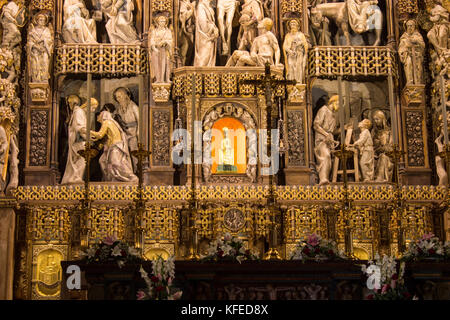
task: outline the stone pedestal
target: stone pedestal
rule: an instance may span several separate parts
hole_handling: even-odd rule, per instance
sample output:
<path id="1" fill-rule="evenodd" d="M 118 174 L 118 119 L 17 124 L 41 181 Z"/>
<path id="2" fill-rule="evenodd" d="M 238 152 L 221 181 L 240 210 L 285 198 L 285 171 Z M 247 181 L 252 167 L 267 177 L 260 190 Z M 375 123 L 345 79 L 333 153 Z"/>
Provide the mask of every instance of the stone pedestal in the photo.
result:
<path id="1" fill-rule="evenodd" d="M 0 206 L 0 300 L 12 300 L 13 296 L 14 261 L 14 241 L 15 219 L 15 213 L 13 208 L 7 205 L 9 204 L 3 205 L 3 202 Z M 12 200 L 7 202 L 12 204 Z M 5 201 L 3 198 L 1 202 Z"/>

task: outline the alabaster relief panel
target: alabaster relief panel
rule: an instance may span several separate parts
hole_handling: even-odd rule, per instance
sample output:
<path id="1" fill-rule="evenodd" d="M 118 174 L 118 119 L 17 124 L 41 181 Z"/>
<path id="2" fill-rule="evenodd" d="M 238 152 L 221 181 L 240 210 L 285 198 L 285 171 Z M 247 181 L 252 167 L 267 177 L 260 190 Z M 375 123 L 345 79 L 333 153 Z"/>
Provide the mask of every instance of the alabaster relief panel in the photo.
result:
<path id="1" fill-rule="evenodd" d="M 308 10 L 308 14 L 310 21 L 310 36 L 313 46 L 335 45 L 346 46 L 379 46 L 385 44 L 386 24 L 386 7 L 384 1 L 361 1 L 347 0 L 336 2 L 314 1 Z"/>
<path id="2" fill-rule="evenodd" d="M 350 162 L 355 172 L 349 171 L 351 181 L 378 182 L 386 182 L 391 180 L 393 165 L 388 155 L 392 147 L 392 135 L 390 130 L 387 97 L 387 86 L 385 82 L 343 82 L 343 109 L 339 109 L 338 82 L 318 79 L 314 81 L 312 92 L 314 111 L 313 127 L 314 131 L 314 153 L 316 160 L 316 167 L 319 177 L 319 184 L 325 184 L 330 182 L 330 174 L 333 169 L 333 182 L 337 177 L 339 163 L 333 154 L 333 150 L 337 150 L 341 143 L 345 143 L 354 154 Z M 339 120 L 342 116 L 344 122 L 341 126 Z"/>

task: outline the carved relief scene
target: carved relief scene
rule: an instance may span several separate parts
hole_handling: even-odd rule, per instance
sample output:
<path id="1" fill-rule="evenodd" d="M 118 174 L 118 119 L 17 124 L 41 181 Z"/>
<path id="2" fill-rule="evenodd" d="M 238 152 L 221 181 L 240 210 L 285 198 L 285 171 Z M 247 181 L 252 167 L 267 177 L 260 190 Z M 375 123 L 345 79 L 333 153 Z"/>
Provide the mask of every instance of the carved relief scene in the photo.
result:
<path id="1" fill-rule="evenodd" d="M 448 206 L 450 155 L 449 131 L 450 111 L 450 8 L 447 0 L 59 0 L 0 0 L 0 220 L 0 235 L 5 246 L 0 248 L 0 290 L 0 299 L 59 299 L 63 297 L 61 261 L 83 259 L 83 254 L 100 239 L 110 235 L 139 249 L 145 259 L 175 256 L 176 261 L 195 260 L 207 254 L 209 244 L 228 233 L 244 242 L 243 250 L 253 250 L 266 260 L 290 260 L 297 244 L 314 234 L 332 242 L 351 259 L 370 260 L 378 253 L 401 257 L 410 243 L 432 232 L 443 241 L 450 239 L 450 210 Z M 192 295 L 229 299 L 350 299 L 364 295 L 351 278 L 331 286 L 317 282 L 259 284 L 243 281 L 221 283 L 214 288 L 198 283 L 189 284 Z M 110 283 L 112 292 L 120 286 Z"/>

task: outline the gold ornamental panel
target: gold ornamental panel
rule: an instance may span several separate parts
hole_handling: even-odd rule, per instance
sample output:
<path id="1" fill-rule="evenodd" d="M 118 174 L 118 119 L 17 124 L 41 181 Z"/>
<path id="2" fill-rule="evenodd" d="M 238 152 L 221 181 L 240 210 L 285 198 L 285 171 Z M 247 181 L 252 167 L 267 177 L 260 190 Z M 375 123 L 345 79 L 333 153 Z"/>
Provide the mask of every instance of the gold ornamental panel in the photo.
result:
<path id="1" fill-rule="evenodd" d="M 431 211 L 431 207 L 423 205 L 409 205 L 402 209 L 394 210 L 391 216 L 389 225 L 389 229 L 391 233 L 391 237 L 393 241 L 397 242 L 398 222 L 398 214 L 401 214 L 400 218 L 404 234 L 404 238 L 407 244 L 408 243 L 422 237 L 426 233 L 432 232 L 433 226 Z"/>
<path id="2" fill-rule="evenodd" d="M 172 2 L 171 0 L 151 0 L 151 8 L 153 13 L 160 12 L 172 12 L 173 9 Z"/>
<path id="3" fill-rule="evenodd" d="M 387 47 L 345 46 L 316 46 L 309 51 L 308 64 L 308 68 L 310 77 L 335 77 L 339 76 L 348 77 L 385 77 L 391 75 L 398 78 L 398 65 L 395 56 L 395 51 Z"/>
<path id="4" fill-rule="evenodd" d="M 54 3 L 54 1 L 52 0 L 31 0 L 31 8 L 34 10 L 48 10 L 53 11 Z"/>
<path id="5" fill-rule="evenodd" d="M 124 216 L 124 209 L 116 206 L 114 207 L 100 206 L 91 208 L 90 214 L 88 220 L 88 227 L 90 230 L 90 240 L 102 239 L 108 236 L 113 236 L 119 239 L 123 239 L 125 231 Z"/>
<path id="6" fill-rule="evenodd" d="M 398 0 L 397 3 L 397 8 L 398 12 L 400 15 L 405 14 L 417 14 L 419 11 L 417 0 Z"/>
<path id="7" fill-rule="evenodd" d="M 240 67 L 236 68 L 232 67 L 182 67 L 174 70 L 174 90 L 173 94 L 176 98 L 192 94 L 192 78 L 194 73 L 196 76 L 195 88 L 198 95 L 205 95 L 210 97 L 221 96 L 229 97 L 236 96 L 249 97 L 255 95 L 255 90 L 253 86 L 240 84 L 240 80 L 245 79 L 256 79 L 261 78 L 264 74 L 264 67 Z M 272 74 L 281 79 L 283 72 L 282 68 L 272 67 Z M 281 95 L 284 89 L 281 87 L 276 90 L 276 95 Z"/>
<path id="8" fill-rule="evenodd" d="M 53 242 L 66 243 L 68 242 L 71 229 L 71 223 L 69 215 L 69 209 L 62 206 L 36 206 L 28 209 L 28 230 L 29 237 L 28 238 L 34 242 Z"/>
<path id="9" fill-rule="evenodd" d="M 65 74 L 90 73 L 116 75 L 120 74 L 129 75 L 145 74 L 148 73 L 148 58 L 146 49 L 140 45 L 97 44 L 64 44 L 56 48 L 55 53 L 56 58 L 55 65 L 55 71 L 56 75 Z"/>
<path id="10" fill-rule="evenodd" d="M 301 14 L 303 10 L 303 1 L 301 0 L 281 0 L 281 11 L 283 16 L 287 13 L 297 13 L 301 15 Z"/>
<path id="11" fill-rule="evenodd" d="M 285 238 L 286 242 L 296 242 L 303 239 L 308 235 L 314 233 L 326 236 L 327 227 L 325 218 L 322 209 L 318 206 L 292 206 L 287 209 L 284 217 L 285 231 Z"/>
<path id="12" fill-rule="evenodd" d="M 51 244 L 47 245 L 32 245 L 32 271 L 31 278 L 32 294 L 31 299 L 36 300 L 50 300 L 59 299 L 60 297 L 62 274 L 61 261 L 67 260 L 67 254 L 68 246 L 64 245 L 54 245 Z"/>
<path id="13" fill-rule="evenodd" d="M 178 238 L 178 230 L 179 226 L 178 217 L 178 211 L 173 207 L 151 206 L 147 206 L 143 218 L 143 219 L 140 223 L 144 230 L 145 239 L 158 242 L 161 241 L 168 241 L 175 242 Z"/>
<path id="14" fill-rule="evenodd" d="M 84 186 L 19 186 L 13 194 L 19 203 L 39 201 L 78 201 L 84 199 Z M 342 186 L 335 185 L 321 186 L 279 186 L 275 187 L 275 193 L 279 201 L 341 201 L 344 197 L 344 191 Z M 199 200 L 219 200 L 223 199 L 250 200 L 263 200 L 267 199 L 269 189 L 268 186 L 258 185 L 238 186 L 200 186 L 196 188 L 196 195 Z M 137 200 L 138 195 L 136 186 L 128 185 L 102 185 L 90 185 L 90 199 L 96 201 L 128 201 Z M 390 185 L 351 185 L 349 189 L 349 196 L 351 200 L 364 202 L 381 201 L 394 201 L 394 187 Z M 145 186 L 144 193 L 144 201 L 188 201 L 192 195 L 191 188 L 184 186 Z M 402 199 L 407 201 L 428 202 L 438 202 L 445 199 L 445 188 L 434 186 L 402 186 L 401 192 Z"/>

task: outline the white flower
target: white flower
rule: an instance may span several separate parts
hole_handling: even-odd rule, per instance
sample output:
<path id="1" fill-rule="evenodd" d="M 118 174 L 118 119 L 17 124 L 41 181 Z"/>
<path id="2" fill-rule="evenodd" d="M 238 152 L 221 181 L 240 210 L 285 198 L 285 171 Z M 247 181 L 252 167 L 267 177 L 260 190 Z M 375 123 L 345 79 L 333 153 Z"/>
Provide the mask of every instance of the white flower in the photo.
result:
<path id="1" fill-rule="evenodd" d="M 91 247 L 87 249 L 86 253 L 83 252 L 84 255 L 87 255 L 88 258 L 91 258 L 95 256 L 96 249 L 93 247 Z"/>
<path id="2" fill-rule="evenodd" d="M 240 263 L 244 260 L 244 256 L 238 256 L 237 255 L 236 260 Z"/>
<path id="3" fill-rule="evenodd" d="M 120 269 L 125 263 L 125 261 L 121 260 L 118 260 L 117 262 Z"/>
<path id="4" fill-rule="evenodd" d="M 138 256 L 140 255 L 139 250 L 138 250 L 133 247 L 128 247 L 128 253 L 133 256 Z"/>
<path id="5" fill-rule="evenodd" d="M 224 241 L 231 241 L 232 239 L 232 237 L 230 233 L 226 233 L 224 236 Z"/>
<path id="6" fill-rule="evenodd" d="M 114 256 L 121 256 L 121 250 L 119 246 L 117 244 L 113 249 L 111 255 Z"/>

